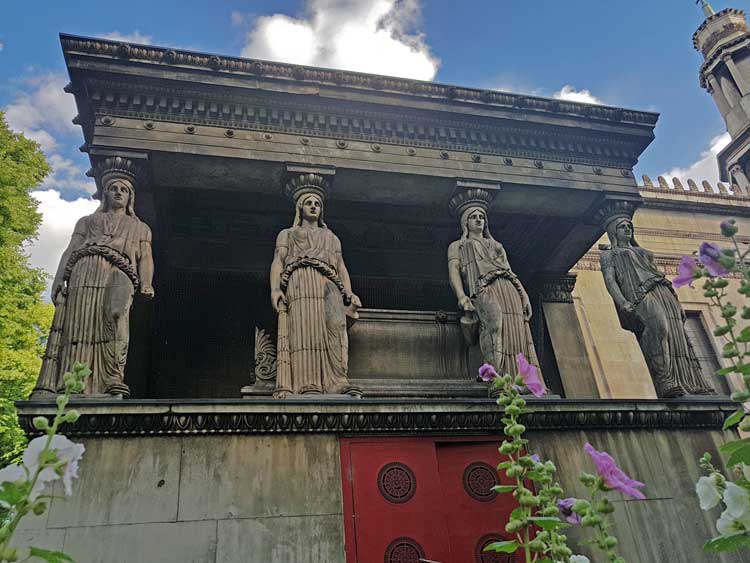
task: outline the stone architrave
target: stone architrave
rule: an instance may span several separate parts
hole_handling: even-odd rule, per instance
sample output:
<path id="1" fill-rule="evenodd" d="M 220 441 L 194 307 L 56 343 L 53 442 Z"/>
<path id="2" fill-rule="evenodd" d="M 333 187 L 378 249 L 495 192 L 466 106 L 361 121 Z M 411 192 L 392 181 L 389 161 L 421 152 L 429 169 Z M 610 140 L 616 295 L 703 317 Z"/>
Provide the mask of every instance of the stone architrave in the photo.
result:
<path id="1" fill-rule="evenodd" d="M 520 281 L 510 266 L 503 245 L 494 239 L 490 231 L 487 218 L 487 209 L 492 197 L 490 192 L 481 188 L 468 188 L 454 195 L 449 204 L 450 212 L 460 220 L 461 238 L 451 243 L 448 249 L 448 267 L 450 284 L 458 300 L 458 305 L 463 314 L 461 321 L 464 334 L 470 344 L 479 344 L 484 361 L 493 365 L 499 373 L 517 374 L 516 355 L 522 352 L 531 364 L 539 366 L 529 324 L 532 313 L 530 300 Z"/>
<path id="2" fill-rule="evenodd" d="M 51 298 L 55 306 L 55 312 L 40 375 L 32 396 L 61 392 L 64 388 L 63 375 L 79 362 L 87 365 L 93 374 L 85 380 L 84 394 L 129 397 L 129 387 L 124 381 L 129 339 L 129 313 L 136 293 L 149 300 L 155 294 L 152 286 L 153 266 L 150 228 L 135 215 L 134 204 L 137 186 L 143 175 L 142 166 L 136 161 L 120 157 L 106 157 L 95 163 L 94 172 L 97 183 L 97 192 L 94 197 L 101 200 L 101 206 L 93 213 L 77 221 L 71 240 L 60 261 L 52 286 Z"/>
<path id="3" fill-rule="evenodd" d="M 348 377 L 348 349 L 347 316 L 356 318 L 361 302 L 352 291 L 350 277 L 343 259 L 340 241 L 324 222 L 324 204 L 329 188 L 327 180 L 319 174 L 306 173 L 295 176 L 286 186 L 285 193 L 295 203 L 295 213 L 292 226 L 281 231 L 277 238 L 270 276 L 272 306 L 278 315 L 276 398 L 284 398 L 291 394 L 346 394 L 360 397 L 361 391 L 350 383 Z"/>
<path id="4" fill-rule="evenodd" d="M 642 351 L 657 393 L 660 398 L 680 397 L 686 395 L 707 395 L 716 393 L 703 378 L 698 360 L 690 343 L 687 338 L 684 325 L 686 317 L 671 283 L 655 265 L 653 253 L 639 246 L 634 236 L 634 229 L 632 221 L 635 205 L 627 201 L 610 201 L 597 211 L 596 218 L 607 232 L 612 247 L 603 247 L 600 260 L 602 272 L 606 286 L 615 304 L 622 328 L 634 333 Z"/>

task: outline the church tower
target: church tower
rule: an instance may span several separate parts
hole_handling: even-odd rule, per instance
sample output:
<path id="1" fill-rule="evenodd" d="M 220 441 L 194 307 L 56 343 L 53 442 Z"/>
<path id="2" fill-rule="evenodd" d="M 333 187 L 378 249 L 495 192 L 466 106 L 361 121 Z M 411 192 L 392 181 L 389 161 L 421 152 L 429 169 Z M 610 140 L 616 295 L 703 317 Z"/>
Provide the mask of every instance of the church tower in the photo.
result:
<path id="1" fill-rule="evenodd" d="M 749 187 L 750 163 L 750 36 L 743 11 L 731 8 L 715 12 L 707 0 L 700 0 L 706 19 L 693 35 L 693 46 L 703 55 L 704 61 L 700 69 L 700 85 L 710 93 L 723 117 L 732 141 L 717 157 L 721 180 L 728 181 L 738 185 L 745 194 Z"/>

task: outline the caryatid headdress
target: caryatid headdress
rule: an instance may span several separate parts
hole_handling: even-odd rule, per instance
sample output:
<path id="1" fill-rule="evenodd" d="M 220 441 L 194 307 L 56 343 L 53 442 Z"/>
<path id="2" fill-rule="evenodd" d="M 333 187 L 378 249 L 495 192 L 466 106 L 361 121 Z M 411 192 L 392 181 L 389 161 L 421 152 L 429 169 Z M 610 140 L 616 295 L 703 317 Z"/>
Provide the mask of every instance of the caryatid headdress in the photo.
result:
<path id="1" fill-rule="evenodd" d="M 632 218 L 637 207 L 635 202 L 628 200 L 613 200 L 608 202 L 597 210 L 594 216 L 594 220 L 607 232 L 611 245 L 616 246 L 616 230 L 618 225 L 624 221 L 628 222 L 632 225 Z M 632 246 L 639 246 L 633 234 L 631 241 Z"/>
<path id="2" fill-rule="evenodd" d="M 485 238 L 494 239 L 489 229 L 487 209 L 495 196 L 490 191 L 480 188 L 468 188 L 457 193 L 452 197 L 448 205 L 450 213 L 454 216 L 459 219 L 462 230 L 462 240 L 468 236 L 467 220 L 470 214 L 477 209 L 481 209 L 484 213 L 486 219 L 483 234 Z"/>
<path id="3" fill-rule="evenodd" d="M 330 190 L 329 182 L 321 175 L 312 173 L 305 173 L 294 177 L 287 183 L 284 189 L 285 195 L 295 204 L 295 214 L 293 226 L 298 226 L 301 224 L 302 214 L 301 210 L 302 204 L 306 196 L 313 195 L 318 197 L 323 205 L 318 222 L 319 226 L 323 227 L 327 227 L 323 219 L 325 202 Z"/>
<path id="4" fill-rule="evenodd" d="M 111 182 L 119 179 L 124 180 L 130 185 L 131 191 L 126 210 L 127 214 L 135 216 L 134 206 L 135 194 L 139 182 L 142 181 L 145 171 L 143 166 L 139 161 L 117 156 L 103 158 L 97 161 L 87 175 L 94 177 L 96 184 L 96 191 L 92 198 L 102 200 L 103 193 Z"/>

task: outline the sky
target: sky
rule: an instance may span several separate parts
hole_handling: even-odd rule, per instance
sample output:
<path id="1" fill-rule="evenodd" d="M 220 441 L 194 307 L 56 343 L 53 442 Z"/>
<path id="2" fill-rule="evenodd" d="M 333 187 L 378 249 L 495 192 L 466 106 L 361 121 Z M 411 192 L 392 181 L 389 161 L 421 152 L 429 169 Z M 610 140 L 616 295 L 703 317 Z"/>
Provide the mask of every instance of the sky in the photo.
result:
<path id="1" fill-rule="evenodd" d="M 93 182 L 83 175 L 89 166 L 88 157 L 77 150 L 84 140 L 80 128 L 70 122 L 76 113 L 73 97 L 61 91 L 68 80 L 58 37 L 60 32 L 223 54 L 391 75 L 660 112 L 655 139 L 636 166 L 636 174 L 675 176 L 715 182 L 719 179 L 714 155 L 730 141 L 723 121 L 710 96 L 698 85 L 698 70 L 703 58 L 692 47 L 692 35 L 704 16 L 692 0 L 479 0 L 460 2 L 453 0 L 131 0 L 123 2 L 64 0 L 5 0 L 0 8 L 0 105 L 11 127 L 38 141 L 54 171 L 34 193 L 44 218 L 38 239 L 28 246 L 31 264 L 53 274 L 77 218 L 94 211 Z M 713 1 L 716 11 L 729 7 L 747 9 L 747 1 Z"/>

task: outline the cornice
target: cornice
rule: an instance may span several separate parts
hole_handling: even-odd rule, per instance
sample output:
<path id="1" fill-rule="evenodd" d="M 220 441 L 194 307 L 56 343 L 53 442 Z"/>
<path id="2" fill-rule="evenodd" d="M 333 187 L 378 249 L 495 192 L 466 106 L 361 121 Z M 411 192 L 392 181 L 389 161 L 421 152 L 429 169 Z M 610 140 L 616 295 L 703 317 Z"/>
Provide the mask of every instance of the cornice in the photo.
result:
<path id="1" fill-rule="evenodd" d="M 745 216 L 750 216 L 750 201 L 747 197 L 727 194 L 706 194 L 699 192 L 686 192 L 682 194 L 672 194 L 661 188 L 650 188 L 639 186 L 638 190 L 643 195 L 643 208 L 664 209 L 695 213 L 713 213 L 722 215 Z M 649 193 L 672 196 L 667 198 L 649 197 Z M 691 195 L 695 199 L 688 199 Z"/>
<path id="2" fill-rule="evenodd" d="M 354 434 L 394 434 L 449 433 L 454 434 L 499 433 L 502 413 L 492 399 L 438 400 L 334 399 L 305 399 L 274 401 L 258 399 L 183 401 L 176 400 L 152 401 L 75 400 L 71 405 L 82 415 L 74 425 L 65 425 L 63 432 L 68 436 L 108 436 L 119 437 L 181 435 L 251 434 L 298 434 L 321 433 Z M 588 430 L 676 430 L 695 429 L 720 430 L 727 415 L 737 407 L 730 401 L 664 400 L 588 400 L 530 399 L 530 412 L 521 418 L 531 431 Z M 53 401 L 24 401 L 16 403 L 21 427 L 30 436 L 38 434 L 30 422 L 34 416 L 51 416 L 56 409 Z"/>
<path id="3" fill-rule="evenodd" d="M 449 103 L 465 102 L 488 107 L 519 109 L 529 111 L 580 117 L 588 119 L 653 127 L 659 114 L 600 105 L 596 105 L 442 84 L 431 82 L 354 72 L 208 54 L 154 46 L 138 45 L 100 39 L 61 34 L 61 42 L 66 59 L 78 55 L 82 55 L 142 63 L 158 64 L 182 69 L 189 68 L 216 73 L 267 78 L 383 92 L 390 92 L 433 100 L 443 100 Z"/>
<path id="4" fill-rule="evenodd" d="M 214 88 L 176 88 L 139 81 L 102 80 L 90 78 L 84 81 L 87 98 L 97 125 L 115 126 L 117 118 L 142 119 L 157 130 L 159 122 L 183 123 L 187 126 L 211 126 L 232 129 L 294 134 L 303 136 L 427 148 L 484 154 L 493 154 L 540 160 L 608 167 L 622 169 L 623 175 L 631 176 L 629 169 L 636 163 L 642 144 L 625 136 L 585 130 L 449 113 L 438 113 L 426 110 L 401 110 L 393 106 L 362 106 L 315 98 L 300 99 L 296 97 L 255 91 L 236 91 Z"/>

